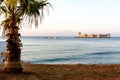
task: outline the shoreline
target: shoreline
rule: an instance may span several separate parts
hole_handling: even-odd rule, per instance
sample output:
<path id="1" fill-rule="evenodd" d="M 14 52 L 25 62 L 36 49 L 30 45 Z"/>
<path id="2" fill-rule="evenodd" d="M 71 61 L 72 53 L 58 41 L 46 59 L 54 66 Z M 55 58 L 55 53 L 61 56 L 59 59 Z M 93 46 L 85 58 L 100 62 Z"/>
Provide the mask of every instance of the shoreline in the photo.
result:
<path id="1" fill-rule="evenodd" d="M 24 69 L 22 74 L 12 74 L 2 73 L 3 65 L 0 65 L 0 78 L 3 78 L 3 80 L 10 80 L 8 79 L 17 80 L 116 80 L 120 79 L 120 64 L 88 64 L 90 65 L 86 64 L 32 64 L 28 62 L 22 62 L 23 67 Z"/>

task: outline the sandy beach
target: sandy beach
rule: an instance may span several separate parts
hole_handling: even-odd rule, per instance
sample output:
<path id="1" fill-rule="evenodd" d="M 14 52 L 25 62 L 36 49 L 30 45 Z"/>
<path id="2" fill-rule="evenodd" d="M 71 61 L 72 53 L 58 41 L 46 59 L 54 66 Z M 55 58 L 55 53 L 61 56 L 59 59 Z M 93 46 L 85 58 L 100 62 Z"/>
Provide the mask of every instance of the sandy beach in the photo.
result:
<path id="1" fill-rule="evenodd" d="M 108 65 L 103 64 L 93 65 L 76 64 L 71 65 L 69 64 L 67 65 L 63 64 L 55 65 L 49 64 L 51 65 L 39 64 L 34 64 L 26 63 L 22 63 L 24 69 L 22 74 L 11 74 L 3 73 L 2 70 L 4 66 L 5 65 L 0 65 L 0 80 L 119 80 L 120 78 L 120 64 Z"/>

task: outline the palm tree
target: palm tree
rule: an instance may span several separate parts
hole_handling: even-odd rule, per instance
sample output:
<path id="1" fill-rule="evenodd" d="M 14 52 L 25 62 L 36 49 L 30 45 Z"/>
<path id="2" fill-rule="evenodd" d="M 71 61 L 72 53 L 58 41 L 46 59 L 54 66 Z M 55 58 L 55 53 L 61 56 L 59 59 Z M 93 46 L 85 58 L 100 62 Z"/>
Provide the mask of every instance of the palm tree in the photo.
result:
<path id="1" fill-rule="evenodd" d="M 6 63 L 5 67 L 3 71 L 5 72 L 12 73 L 21 73 L 23 69 L 20 61 L 21 50 L 22 44 L 20 38 L 21 34 L 20 36 L 19 29 L 21 28 L 20 26 L 23 20 L 26 19 L 26 21 L 32 25 L 32 23 L 35 23 L 35 26 L 38 26 L 38 21 L 43 19 L 42 16 L 43 18 L 43 13 L 45 9 L 46 8 L 50 6 L 50 3 L 46 0 L 0 0 L 0 15 L 1 15 L 0 17 L 5 16 L 5 19 L 2 21 L 1 26 L 2 24 L 3 33 L 7 38 L 6 43 L 7 41 L 7 50 L 6 52 L 7 56 Z"/>

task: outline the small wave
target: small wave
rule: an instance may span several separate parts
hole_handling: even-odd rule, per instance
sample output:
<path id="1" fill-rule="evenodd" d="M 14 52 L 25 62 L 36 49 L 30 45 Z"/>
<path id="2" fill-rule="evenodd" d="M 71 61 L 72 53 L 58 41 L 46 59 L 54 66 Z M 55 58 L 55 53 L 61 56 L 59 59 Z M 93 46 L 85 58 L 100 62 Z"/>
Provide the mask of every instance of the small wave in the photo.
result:
<path id="1" fill-rule="evenodd" d="M 86 54 L 84 55 L 107 55 L 110 54 L 108 55 L 113 54 L 120 54 L 120 51 L 116 51 L 112 52 L 98 52 Z"/>
<path id="2" fill-rule="evenodd" d="M 63 63 L 70 63 L 68 62 L 73 63 L 87 63 L 85 64 L 91 63 L 89 64 L 93 63 L 91 64 L 104 63 L 116 63 L 119 59 L 120 61 L 119 57 L 116 57 L 119 55 L 120 51 L 114 51 L 112 52 L 97 52 L 93 53 L 81 54 L 71 55 L 67 56 L 66 54 L 66 56 L 58 57 L 45 58 L 39 59 L 41 58 L 32 58 L 28 60 L 26 61 L 28 61 L 35 64 L 37 63 L 38 64 L 42 64 L 40 63 L 44 64 L 48 64 L 49 62 L 49 64 L 54 63 L 52 64 L 56 63 L 54 64 L 58 63 L 56 64 Z M 106 61 L 107 58 L 108 61 Z"/>
<path id="3" fill-rule="evenodd" d="M 37 46 L 35 47 L 40 46 L 38 47 L 42 46 L 46 46 L 44 45 L 22 45 L 25 46 Z"/>
<path id="4" fill-rule="evenodd" d="M 66 61 L 78 59 L 79 58 L 71 57 L 66 57 L 62 58 L 57 58 L 45 59 L 39 59 L 41 60 L 35 59 L 29 62 L 35 63 L 37 62 L 41 63 L 45 63 L 43 62 L 47 63 L 45 62 L 49 63 L 56 62 L 65 62 Z"/>

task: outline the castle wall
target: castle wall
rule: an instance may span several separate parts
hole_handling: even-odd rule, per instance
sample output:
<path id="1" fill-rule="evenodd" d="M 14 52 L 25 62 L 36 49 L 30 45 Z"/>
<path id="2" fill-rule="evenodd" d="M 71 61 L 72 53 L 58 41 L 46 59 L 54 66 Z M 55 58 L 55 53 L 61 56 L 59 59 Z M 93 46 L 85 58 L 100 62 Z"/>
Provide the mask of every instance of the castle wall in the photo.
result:
<path id="1" fill-rule="evenodd" d="M 110 34 L 82 34 L 80 31 L 78 34 L 78 37 L 83 38 L 110 38 Z"/>

